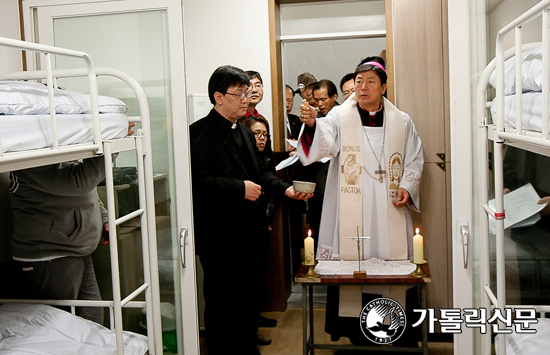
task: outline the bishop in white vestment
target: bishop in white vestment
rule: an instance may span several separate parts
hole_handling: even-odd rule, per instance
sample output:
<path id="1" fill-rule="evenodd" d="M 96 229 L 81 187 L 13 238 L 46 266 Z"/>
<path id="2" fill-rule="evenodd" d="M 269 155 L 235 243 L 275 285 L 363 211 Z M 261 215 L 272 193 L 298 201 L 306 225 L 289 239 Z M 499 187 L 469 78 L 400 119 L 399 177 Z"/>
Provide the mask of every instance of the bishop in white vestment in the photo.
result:
<path id="1" fill-rule="evenodd" d="M 409 115 L 399 110 L 384 97 L 387 76 L 383 65 L 373 61 L 364 61 L 355 70 L 355 92 L 341 105 L 333 108 L 326 117 L 316 119 L 316 113 L 305 104 L 301 108 L 303 126 L 299 140 L 298 150 L 302 164 L 308 165 L 326 156 L 332 156 L 328 173 L 322 212 L 317 253 L 317 260 L 357 260 L 357 242 L 349 237 L 370 237 L 362 240 L 362 260 L 374 257 L 385 260 L 408 259 L 412 257 L 412 244 L 413 230 L 409 209 L 419 212 L 419 185 L 424 163 L 422 144 Z M 366 299 L 381 296 L 389 296 L 405 306 L 405 287 L 370 287 L 362 290 L 353 286 L 341 286 L 340 290 L 328 289 L 326 329 L 336 341 L 341 336 L 347 336 L 355 343 L 365 341 L 355 322 Z"/>
<path id="2" fill-rule="evenodd" d="M 396 259 L 404 259 L 412 257 L 412 245 L 413 229 L 409 209 L 419 212 L 419 184 L 424 162 L 422 144 L 409 115 L 399 110 L 383 97 L 377 111 L 367 111 L 358 106 L 356 96 L 352 95 L 341 105 L 333 108 L 327 116 L 316 120 L 313 128 L 306 127 L 302 131 L 301 142 L 298 146 L 301 162 L 305 165 L 310 164 L 328 155 L 332 156 L 328 173 L 319 234 L 319 242 L 317 253 L 317 260 L 338 260 L 347 258 L 341 257 L 340 243 L 344 238 L 356 236 L 357 225 L 362 223 L 361 234 L 371 238 L 363 240 L 363 259 L 374 257 L 385 260 Z M 358 145 L 353 143 L 342 146 L 342 112 L 352 113 L 357 123 L 351 127 L 361 134 L 362 152 L 362 160 L 357 162 L 357 156 L 343 158 L 341 150 L 352 151 Z M 397 237 L 397 243 L 406 242 L 405 252 L 393 258 L 390 249 L 390 220 L 387 213 L 391 209 L 401 209 L 404 216 L 404 234 L 401 239 Z M 404 140 L 401 167 L 397 165 L 395 159 L 389 160 L 395 152 L 390 152 L 387 137 L 393 134 L 386 125 L 388 111 L 404 124 L 398 127 L 403 130 Z M 341 219 L 340 199 L 342 195 L 361 189 L 361 206 L 351 205 L 352 211 L 362 207 L 361 221 L 346 218 L 349 213 Z M 406 190 L 410 196 L 405 207 L 394 207 L 390 193 L 390 185 L 400 179 L 398 187 Z M 340 179 L 350 180 L 350 176 L 357 180 L 356 187 L 342 187 Z M 349 235 L 340 236 L 340 220 L 349 225 Z M 366 115 L 374 116 L 369 125 L 364 125 L 360 119 Z M 350 240 L 351 247 L 355 254 L 347 259 L 356 260 L 356 241 Z"/>

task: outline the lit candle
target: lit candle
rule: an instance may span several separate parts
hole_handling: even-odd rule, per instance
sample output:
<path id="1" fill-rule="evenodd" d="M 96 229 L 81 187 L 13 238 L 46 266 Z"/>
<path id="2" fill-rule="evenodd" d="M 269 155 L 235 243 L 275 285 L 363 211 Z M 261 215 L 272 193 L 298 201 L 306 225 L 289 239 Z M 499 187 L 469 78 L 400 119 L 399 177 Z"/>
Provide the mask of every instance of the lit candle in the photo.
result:
<path id="1" fill-rule="evenodd" d="M 304 255 L 305 265 L 314 265 L 314 259 L 315 261 L 314 254 L 314 241 L 312 237 L 311 236 L 311 229 L 309 229 L 308 232 L 308 237 L 305 238 L 304 243 Z"/>
<path id="2" fill-rule="evenodd" d="M 413 262 L 416 263 L 421 263 L 424 261 L 423 250 L 423 236 L 419 234 L 419 228 L 416 228 L 416 234 L 413 238 Z"/>

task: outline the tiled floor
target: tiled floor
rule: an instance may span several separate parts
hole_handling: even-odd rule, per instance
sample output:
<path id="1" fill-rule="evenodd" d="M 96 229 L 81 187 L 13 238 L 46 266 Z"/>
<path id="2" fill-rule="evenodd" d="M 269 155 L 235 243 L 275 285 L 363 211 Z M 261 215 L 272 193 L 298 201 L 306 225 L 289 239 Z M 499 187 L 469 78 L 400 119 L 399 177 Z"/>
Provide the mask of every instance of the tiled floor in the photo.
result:
<path id="1" fill-rule="evenodd" d="M 261 333 L 272 339 L 272 344 L 267 346 L 259 346 L 261 355 L 298 355 L 303 354 L 302 329 L 302 312 L 301 308 L 289 308 L 284 312 L 264 312 L 263 315 L 269 318 L 277 319 L 278 323 L 276 327 L 270 328 L 260 328 Z M 315 336 L 316 342 L 339 344 L 349 344 L 348 338 L 343 338 L 338 342 L 331 342 L 328 334 L 323 331 L 325 320 L 325 311 L 322 309 L 315 309 Z M 428 343 L 429 355 L 453 355 L 453 343 L 432 342 Z M 367 352 L 355 351 L 340 351 L 321 349 L 315 349 L 315 355 L 354 355 L 367 354 Z M 201 339 L 201 355 L 208 355 L 203 345 L 205 339 Z M 295 305 L 291 298 L 288 305 Z M 322 300 L 318 303 L 322 306 Z M 375 355 L 371 351 L 369 354 Z M 391 353 L 384 352 L 386 355 Z"/>
<path id="2" fill-rule="evenodd" d="M 269 318 L 273 318 L 278 320 L 277 326 L 273 328 L 259 328 L 262 333 L 272 338 L 272 344 L 267 346 L 260 346 L 260 353 L 263 355 L 277 355 L 281 354 L 288 355 L 298 355 L 303 354 L 302 327 L 302 310 L 297 308 L 289 308 L 284 312 L 266 312 L 262 314 Z M 315 336 L 316 342 L 336 344 L 350 344 L 348 338 L 343 338 L 337 342 L 331 342 L 328 334 L 323 331 L 325 320 L 325 313 L 324 309 L 315 310 Z M 428 344 L 428 350 L 430 355 L 453 355 L 453 343 L 447 343 L 433 342 Z M 339 351 L 323 349 L 315 349 L 315 355 L 331 355 L 335 354 L 342 355 L 353 355 L 368 354 L 364 351 Z M 384 352 L 387 355 L 392 353 Z"/>

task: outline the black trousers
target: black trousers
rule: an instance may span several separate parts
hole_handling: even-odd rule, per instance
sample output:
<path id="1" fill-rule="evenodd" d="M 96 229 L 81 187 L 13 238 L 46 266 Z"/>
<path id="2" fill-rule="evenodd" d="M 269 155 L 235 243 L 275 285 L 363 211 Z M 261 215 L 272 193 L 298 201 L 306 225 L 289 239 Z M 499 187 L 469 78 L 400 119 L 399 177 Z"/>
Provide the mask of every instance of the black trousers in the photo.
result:
<path id="1" fill-rule="evenodd" d="M 204 273 L 205 322 L 206 338 L 209 355 L 236 353 L 245 355 L 257 353 L 257 339 L 258 321 L 260 314 L 261 298 L 267 266 L 267 250 L 268 242 L 267 237 L 262 241 L 253 246 L 249 246 L 235 250 L 227 250 L 223 253 L 203 253 L 200 258 Z"/>
<path id="2" fill-rule="evenodd" d="M 14 298 L 29 299 L 61 299 L 84 300 L 101 300 L 100 294 L 95 275 L 91 256 L 83 257 L 63 257 L 48 261 L 32 262 L 10 261 L 12 292 Z M 104 311 L 102 307 L 76 307 L 76 315 L 103 325 Z M 71 309 L 68 307 L 58 307 L 67 310 Z"/>

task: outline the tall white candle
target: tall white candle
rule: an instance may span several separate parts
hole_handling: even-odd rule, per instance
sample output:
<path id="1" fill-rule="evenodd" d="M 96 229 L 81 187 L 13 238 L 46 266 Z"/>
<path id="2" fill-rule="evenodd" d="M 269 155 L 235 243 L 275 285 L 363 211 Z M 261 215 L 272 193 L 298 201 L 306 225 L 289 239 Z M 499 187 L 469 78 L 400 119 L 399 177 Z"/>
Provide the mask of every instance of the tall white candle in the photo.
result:
<path id="1" fill-rule="evenodd" d="M 307 265 L 314 265 L 315 258 L 314 257 L 314 241 L 312 237 L 311 236 L 311 230 L 309 230 L 308 233 L 308 237 L 305 238 L 304 243 L 304 264 Z"/>
<path id="2" fill-rule="evenodd" d="M 416 263 L 421 263 L 424 261 L 423 250 L 423 236 L 419 234 L 419 228 L 416 228 L 416 234 L 413 238 L 413 262 Z"/>

